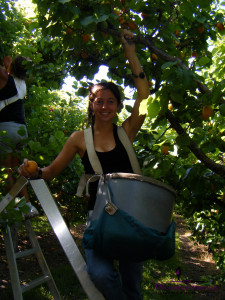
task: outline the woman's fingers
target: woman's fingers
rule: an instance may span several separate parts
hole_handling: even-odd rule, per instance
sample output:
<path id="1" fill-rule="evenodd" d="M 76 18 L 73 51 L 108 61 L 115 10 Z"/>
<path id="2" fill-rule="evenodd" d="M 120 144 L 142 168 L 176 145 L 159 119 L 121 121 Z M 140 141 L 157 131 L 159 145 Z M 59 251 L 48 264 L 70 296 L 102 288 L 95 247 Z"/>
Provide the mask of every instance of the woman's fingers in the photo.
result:
<path id="1" fill-rule="evenodd" d="M 31 170 L 30 172 L 28 168 L 29 162 L 28 164 L 28 159 L 24 159 L 23 165 L 22 163 L 18 168 L 18 173 L 22 176 L 23 176 L 27 178 L 36 178 L 38 177 L 38 173 L 40 168 L 39 167 L 35 168 L 35 170 L 31 172 Z"/>

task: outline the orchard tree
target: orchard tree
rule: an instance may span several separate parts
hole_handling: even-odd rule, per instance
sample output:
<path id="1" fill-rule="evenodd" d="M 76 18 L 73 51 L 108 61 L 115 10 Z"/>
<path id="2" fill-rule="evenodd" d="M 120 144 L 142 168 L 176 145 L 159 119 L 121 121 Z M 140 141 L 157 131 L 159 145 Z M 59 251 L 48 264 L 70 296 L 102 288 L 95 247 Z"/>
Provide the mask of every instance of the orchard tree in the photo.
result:
<path id="1" fill-rule="evenodd" d="M 149 117 L 159 125 L 165 123 L 167 119 L 171 127 L 176 130 L 178 136 L 176 143 L 179 147 L 178 151 L 180 155 L 187 155 L 190 151 L 210 170 L 224 178 L 225 174 L 225 167 L 209 158 L 200 146 L 197 128 L 202 128 L 222 102 L 221 84 L 214 83 L 207 87 L 204 82 L 204 77 L 200 75 L 202 69 L 209 69 L 212 63 L 212 54 L 209 50 L 209 39 L 215 42 L 218 32 L 223 33 L 223 15 L 215 10 L 217 3 L 211 0 L 193 1 L 141 1 L 126 0 L 122 1 L 72 1 L 67 0 L 51 1 L 34 1 L 38 6 L 38 17 L 44 36 L 51 36 L 53 40 L 57 40 L 62 43 L 63 53 L 66 57 L 71 67 L 68 71 L 78 80 L 85 76 L 91 80 L 101 65 L 107 65 L 109 69 L 109 77 L 121 84 L 124 78 L 124 85 L 132 85 L 132 76 L 120 49 L 119 39 L 122 27 L 134 31 L 139 55 L 145 71 L 149 79 L 152 97 L 148 100 Z M 223 150 L 224 145 L 222 140 L 219 147 Z"/>
<path id="2" fill-rule="evenodd" d="M 224 249 L 224 242 L 222 238 L 225 234 L 224 224 L 225 218 L 224 184 L 225 172 L 223 153 L 225 149 L 224 118 L 224 69 L 223 65 L 224 47 L 219 45 L 224 33 L 224 11 L 219 9 L 219 2 L 210 0 L 168 1 L 161 0 L 151 1 L 119 0 L 90 0 L 80 1 L 72 0 L 46 1 L 34 0 L 38 9 L 38 19 L 41 26 L 43 36 L 60 44 L 61 54 L 66 58 L 67 66 L 65 70 L 77 80 L 81 80 L 85 76 L 91 81 L 101 65 L 106 65 L 109 69 L 108 75 L 110 79 L 125 86 L 133 87 L 132 75 L 123 55 L 119 40 L 122 28 L 127 28 L 134 32 L 137 52 L 149 81 L 151 96 L 144 101 L 141 109 L 148 114 L 145 125 L 136 140 L 135 146 L 143 166 L 144 174 L 164 181 L 174 186 L 178 192 L 177 205 L 185 216 L 194 218 L 195 230 L 198 237 L 211 246 L 211 250 L 217 253 L 217 260 L 221 269 L 225 265 L 223 252 L 214 251 L 217 248 Z M 84 96 L 87 89 L 80 89 L 79 94 Z M 210 239 L 206 237 L 210 233 Z"/>
<path id="3" fill-rule="evenodd" d="M 225 139 L 224 125 L 225 107 L 223 96 L 224 92 L 224 70 L 223 60 L 225 51 L 223 46 L 224 24 L 224 12 L 220 7 L 220 2 L 211 0 L 157 0 L 153 1 L 119 0 L 57 0 L 32 0 L 37 6 L 36 18 L 30 19 L 18 24 L 12 22 L 11 26 L 23 26 L 22 34 L 14 36 L 10 32 L 10 37 L 18 49 L 30 56 L 33 62 L 29 85 L 29 98 L 36 100 L 37 105 L 33 107 L 31 102 L 27 101 L 27 109 L 30 115 L 28 127 L 38 119 L 36 114 L 42 102 L 42 97 L 36 96 L 46 94 L 44 108 L 47 109 L 47 99 L 52 99 L 53 95 L 48 96 L 47 91 L 62 87 L 63 79 L 68 75 L 74 76 L 77 82 L 86 77 L 82 87 L 78 90 L 77 95 L 86 97 L 88 84 L 92 81 L 100 66 L 105 64 L 109 68 L 108 77 L 120 85 L 134 87 L 132 75 L 121 49 L 120 36 L 123 27 L 133 31 L 138 55 L 148 78 L 151 96 L 143 102 L 141 110 L 147 113 L 146 121 L 135 142 L 135 146 L 145 175 L 150 176 L 172 185 L 177 191 L 176 209 L 190 220 L 197 239 L 208 244 L 220 268 L 224 269 L 225 263 L 224 249 L 225 197 L 224 179 L 225 175 L 224 159 Z M 34 143 L 32 149 L 40 159 L 43 148 L 37 148 Z M 57 100 L 58 106 L 60 112 L 65 108 L 63 103 Z M 31 142 L 38 142 L 42 132 L 39 132 L 38 140 L 35 136 Z M 0 1 L 5 5 L 10 1 Z M 131 107 L 127 105 L 126 109 L 130 111 Z M 17 15 L 15 11 L 11 18 Z"/>
<path id="4" fill-rule="evenodd" d="M 37 161 L 40 166 L 48 165 L 55 158 L 62 148 L 67 138 L 74 130 L 81 129 L 83 125 L 85 115 L 84 110 L 80 105 L 77 98 L 68 93 L 64 93 L 57 91 L 61 87 L 66 74 L 67 63 L 66 56 L 61 55 L 62 49 L 61 44 L 49 36 L 43 36 L 35 15 L 28 17 L 22 10 L 18 10 L 18 6 L 16 1 L 12 1 L 0 0 L 0 5 L 1 9 L 0 16 L 1 20 L 0 25 L 1 28 L 0 33 L 1 42 L 0 47 L 0 61 L 3 62 L 3 57 L 8 56 L 22 55 L 30 58 L 30 62 L 28 62 L 27 91 L 27 95 L 24 100 L 26 122 L 29 135 L 27 142 L 22 152 L 21 159 L 27 157 Z M 82 172 L 80 161 L 76 158 L 70 165 L 67 171 L 60 176 L 49 184 L 52 191 L 61 205 L 65 205 L 64 199 L 71 198 L 68 204 L 72 208 L 77 205 L 79 206 L 79 199 L 75 198 L 74 187 L 77 183 Z M 1 183 L 0 192 L 0 197 L 6 195 L 7 177 L 7 173 L 5 168 L 1 166 L 0 179 Z M 1 215 L 1 218 L 14 220 L 20 218 L 21 212 L 14 211 L 12 204 L 8 214 Z M 14 173 L 16 178 L 18 175 L 16 167 Z M 36 198 L 32 196 L 32 191 L 30 191 L 34 202 Z M 0 132 L 2 136 L 5 132 Z"/>

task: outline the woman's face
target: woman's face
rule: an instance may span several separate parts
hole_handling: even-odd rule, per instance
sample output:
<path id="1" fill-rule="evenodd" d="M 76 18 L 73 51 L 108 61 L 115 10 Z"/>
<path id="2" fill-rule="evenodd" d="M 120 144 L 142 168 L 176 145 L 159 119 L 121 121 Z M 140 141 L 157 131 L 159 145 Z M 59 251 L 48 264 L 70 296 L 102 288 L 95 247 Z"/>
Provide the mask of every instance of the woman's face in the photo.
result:
<path id="1" fill-rule="evenodd" d="M 108 89 L 102 89 L 98 86 L 95 86 L 92 92 L 95 96 L 94 100 L 95 101 L 91 102 L 92 108 L 92 109 L 95 115 L 95 120 L 97 120 L 106 122 L 110 121 L 111 123 L 117 112 L 119 107 L 118 102 L 116 98 L 112 92 Z"/>

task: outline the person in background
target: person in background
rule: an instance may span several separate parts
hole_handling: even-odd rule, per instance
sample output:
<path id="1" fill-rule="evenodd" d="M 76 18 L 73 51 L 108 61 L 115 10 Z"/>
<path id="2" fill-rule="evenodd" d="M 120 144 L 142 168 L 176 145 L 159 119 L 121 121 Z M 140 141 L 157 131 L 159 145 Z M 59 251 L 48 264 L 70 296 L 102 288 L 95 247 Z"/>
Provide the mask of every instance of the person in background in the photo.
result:
<path id="1" fill-rule="evenodd" d="M 89 114 L 91 118 L 92 129 L 94 138 L 94 146 L 103 169 L 103 173 L 124 172 L 133 172 L 127 153 L 119 139 L 117 133 L 117 128 L 113 121 L 121 105 L 121 98 L 118 86 L 111 82 L 101 82 L 90 87 L 89 100 Z M 141 283 L 142 283 L 142 263 L 137 263 L 126 261 L 119 261 L 119 272 L 114 269 L 114 261 L 106 258 L 95 251 L 86 249 L 85 252 L 88 271 L 90 277 L 96 286 L 102 293 L 107 300 L 113 299 L 120 300 L 127 299 L 132 300 L 138 300 L 142 299 Z M 142 125 L 146 116 L 139 113 L 141 101 L 149 97 L 149 85 L 138 58 L 136 54 L 136 48 L 133 39 L 133 34 L 127 30 L 123 30 L 121 37 L 121 42 L 123 46 L 125 56 L 129 63 L 133 76 L 138 95 L 131 114 L 122 124 L 122 126 L 129 138 L 132 144 L 134 139 Z M 94 174 L 87 153 L 83 130 L 76 131 L 69 137 L 62 150 L 53 162 L 48 166 L 43 168 L 37 167 L 36 171 L 31 173 L 27 171 L 26 167 L 29 161 L 25 158 L 24 162 L 18 169 L 19 174 L 29 178 L 42 178 L 46 180 L 51 180 L 59 174 L 62 170 L 66 168 L 73 159 L 76 154 L 80 156 L 85 169 L 85 173 L 90 174 Z M 96 198 L 96 189 L 94 186 L 90 191 L 89 211 L 93 210 Z"/>
<path id="2" fill-rule="evenodd" d="M 26 85 L 25 81 L 26 75 L 26 70 L 24 62 L 28 59 L 22 56 L 17 56 L 12 60 L 10 56 L 6 56 L 3 60 L 4 67 L 0 65 L 0 131 L 6 132 L 6 135 L 0 135 L 0 166 L 7 167 L 8 179 L 7 193 L 15 182 L 12 173 L 12 168 L 18 166 L 21 162 L 19 154 L 24 140 L 28 137 L 25 121 L 25 116 L 24 112 L 23 99 L 26 95 Z M 31 204 L 26 186 L 21 192 L 21 196 L 24 196 L 26 200 L 26 204 L 29 208 L 31 212 L 26 215 L 26 217 L 36 216 L 38 213 L 37 209 Z M 21 199 L 17 198 L 18 202 Z"/>

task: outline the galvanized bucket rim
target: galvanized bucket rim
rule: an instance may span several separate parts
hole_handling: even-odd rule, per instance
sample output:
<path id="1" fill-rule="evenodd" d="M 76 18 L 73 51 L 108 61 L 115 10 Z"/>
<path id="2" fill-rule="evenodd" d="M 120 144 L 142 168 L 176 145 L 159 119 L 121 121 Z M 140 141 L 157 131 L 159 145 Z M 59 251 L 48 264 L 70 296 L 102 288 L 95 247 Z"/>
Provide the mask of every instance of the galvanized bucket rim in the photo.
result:
<path id="1" fill-rule="evenodd" d="M 120 179 L 137 180 L 143 182 L 145 182 L 156 185 L 157 186 L 161 187 L 171 192 L 176 196 L 176 191 L 170 186 L 166 184 L 161 182 L 161 181 L 154 179 L 153 178 L 141 175 L 132 173 L 125 173 L 119 172 L 117 173 L 109 173 L 105 175 L 107 179 L 107 177 L 110 179 Z"/>

